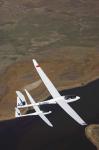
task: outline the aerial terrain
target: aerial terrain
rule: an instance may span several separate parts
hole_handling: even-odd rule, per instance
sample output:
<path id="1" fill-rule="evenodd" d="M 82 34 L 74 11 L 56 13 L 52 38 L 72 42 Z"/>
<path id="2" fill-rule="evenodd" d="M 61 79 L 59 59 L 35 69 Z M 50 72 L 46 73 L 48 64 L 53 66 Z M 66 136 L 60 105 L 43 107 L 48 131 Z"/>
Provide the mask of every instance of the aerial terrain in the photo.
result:
<path id="1" fill-rule="evenodd" d="M 24 89 L 25 88 L 29 91 L 36 101 L 41 101 L 46 99 L 50 95 L 46 89 L 44 85 L 37 74 L 32 62 L 32 58 L 36 59 L 45 72 L 57 88 L 60 91 L 77 87 L 84 87 L 89 83 L 99 78 L 99 1 L 95 0 L 49 0 L 51 1 L 45 0 L 4 0 L 6 1 L 0 0 L 0 120 L 8 120 L 14 118 L 14 108 L 16 105 L 16 95 L 15 91 L 19 90 L 25 94 Z"/>
<path id="2" fill-rule="evenodd" d="M 94 125 L 88 125 L 90 126 L 86 127 L 86 131 L 85 129 L 86 132 L 85 132 L 88 139 L 95 145 L 98 150 L 99 148 L 99 125 L 98 125 L 92 124 Z"/>

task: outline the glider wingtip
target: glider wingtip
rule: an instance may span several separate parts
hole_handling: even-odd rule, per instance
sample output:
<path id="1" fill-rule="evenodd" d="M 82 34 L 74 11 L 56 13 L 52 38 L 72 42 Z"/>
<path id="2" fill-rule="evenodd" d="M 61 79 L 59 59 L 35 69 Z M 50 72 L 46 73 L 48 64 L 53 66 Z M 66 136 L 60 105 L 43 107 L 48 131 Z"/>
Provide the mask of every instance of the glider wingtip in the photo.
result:
<path id="1" fill-rule="evenodd" d="M 37 62 L 36 59 L 32 59 L 34 66 Z"/>
<path id="2" fill-rule="evenodd" d="M 19 90 L 18 90 L 17 89 L 16 94 L 19 94 L 17 95 L 22 94 Z"/>
<path id="3" fill-rule="evenodd" d="M 87 126 L 87 123 L 82 124 L 85 125 Z"/>
<path id="4" fill-rule="evenodd" d="M 51 124 L 48 126 L 53 127 L 53 125 Z"/>
<path id="5" fill-rule="evenodd" d="M 20 91 L 16 91 L 16 95 L 19 96 L 21 94 Z"/>
<path id="6" fill-rule="evenodd" d="M 32 59 L 33 63 L 35 67 L 39 67 L 39 65 L 36 60 L 37 59 Z"/>
<path id="7" fill-rule="evenodd" d="M 33 59 L 32 59 L 33 63 L 37 60 Z"/>
<path id="8" fill-rule="evenodd" d="M 24 90 L 27 94 L 28 91 L 25 89 Z"/>
<path id="9" fill-rule="evenodd" d="M 80 124 L 82 125 L 83 126 L 84 126 L 88 124 L 84 122 Z"/>
<path id="10" fill-rule="evenodd" d="M 19 91 L 16 91 L 16 95 L 18 92 Z"/>

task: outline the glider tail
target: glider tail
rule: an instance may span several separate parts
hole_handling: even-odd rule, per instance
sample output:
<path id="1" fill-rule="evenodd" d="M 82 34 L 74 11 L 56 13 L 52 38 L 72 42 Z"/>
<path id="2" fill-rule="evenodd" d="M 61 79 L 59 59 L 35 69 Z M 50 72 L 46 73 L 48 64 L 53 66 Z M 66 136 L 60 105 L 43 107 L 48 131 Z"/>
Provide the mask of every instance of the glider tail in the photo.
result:
<path id="1" fill-rule="evenodd" d="M 16 118 L 21 116 L 21 113 L 19 109 L 15 107 L 15 116 Z"/>
<path id="2" fill-rule="evenodd" d="M 27 104 L 26 100 L 24 96 L 20 91 L 16 91 L 17 97 L 17 106 L 20 106 L 27 105 Z"/>

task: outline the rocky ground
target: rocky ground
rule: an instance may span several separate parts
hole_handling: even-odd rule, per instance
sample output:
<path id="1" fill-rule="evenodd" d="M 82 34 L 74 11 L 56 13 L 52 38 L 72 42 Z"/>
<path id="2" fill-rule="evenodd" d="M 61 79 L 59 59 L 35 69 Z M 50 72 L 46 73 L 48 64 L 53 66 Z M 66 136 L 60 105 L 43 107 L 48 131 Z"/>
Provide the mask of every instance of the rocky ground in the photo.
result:
<path id="1" fill-rule="evenodd" d="M 87 126 L 85 132 L 87 137 L 97 148 L 98 150 L 99 148 L 99 125 L 89 125 L 91 126 Z"/>

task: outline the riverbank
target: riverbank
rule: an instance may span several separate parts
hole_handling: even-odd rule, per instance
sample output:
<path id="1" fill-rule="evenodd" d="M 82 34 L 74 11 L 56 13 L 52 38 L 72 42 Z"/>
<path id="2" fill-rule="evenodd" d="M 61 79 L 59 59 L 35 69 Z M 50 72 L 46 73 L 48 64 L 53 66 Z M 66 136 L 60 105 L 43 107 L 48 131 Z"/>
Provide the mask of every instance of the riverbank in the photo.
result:
<path id="1" fill-rule="evenodd" d="M 90 124 L 87 128 L 86 126 L 85 132 L 88 139 L 95 145 L 98 150 L 99 148 L 99 124 L 95 124 L 91 125 Z"/>

